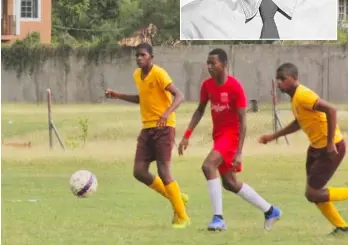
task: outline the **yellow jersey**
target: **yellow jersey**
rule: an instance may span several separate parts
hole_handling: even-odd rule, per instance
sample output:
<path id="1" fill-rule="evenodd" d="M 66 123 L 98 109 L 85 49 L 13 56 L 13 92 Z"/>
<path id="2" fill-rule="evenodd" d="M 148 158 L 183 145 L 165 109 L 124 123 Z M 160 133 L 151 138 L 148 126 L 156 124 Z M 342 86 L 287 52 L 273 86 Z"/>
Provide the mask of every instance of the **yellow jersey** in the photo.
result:
<path id="1" fill-rule="evenodd" d="M 291 102 L 292 106 L 292 111 L 300 126 L 307 136 L 313 148 L 323 148 L 327 146 L 328 127 L 327 122 L 326 114 L 322 112 L 316 111 L 313 108 L 318 100 L 320 99 L 318 95 L 314 92 L 305 86 L 300 84 L 297 88 Z M 334 143 L 337 143 L 343 139 L 343 136 L 338 125 L 337 124 L 336 129 L 334 136 Z"/>
<path id="2" fill-rule="evenodd" d="M 173 98 L 172 94 L 168 91 L 166 89 L 167 86 L 172 83 L 172 80 L 168 73 L 162 68 L 154 64 L 153 66 L 147 75 L 143 80 L 141 74 L 141 68 L 136 69 L 134 73 L 134 78 L 138 92 L 140 101 L 140 109 L 143 128 L 151 128 L 156 127 L 158 121 L 163 114 L 168 108 L 172 103 Z M 176 123 L 176 116 L 174 111 L 167 119 L 167 126 L 175 127 Z"/>

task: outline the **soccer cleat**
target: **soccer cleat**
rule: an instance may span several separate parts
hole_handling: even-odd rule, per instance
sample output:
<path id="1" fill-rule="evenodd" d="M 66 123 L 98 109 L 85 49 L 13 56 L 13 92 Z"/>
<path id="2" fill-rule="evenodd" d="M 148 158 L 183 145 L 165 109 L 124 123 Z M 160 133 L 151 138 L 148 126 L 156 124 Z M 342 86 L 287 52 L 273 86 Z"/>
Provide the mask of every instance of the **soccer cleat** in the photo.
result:
<path id="1" fill-rule="evenodd" d="M 348 234 L 348 227 L 338 227 L 334 229 L 330 234 L 331 235 L 335 235 Z"/>
<path id="2" fill-rule="evenodd" d="M 178 218 L 176 218 L 174 224 L 173 222 L 172 227 L 177 229 L 181 229 L 185 228 L 191 224 L 191 222 L 190 218 L 185 219 L 185 220 Z"/>
<path id="3" fill-rule="evenodd" d="M 214 216 L 211 222 L 208 226 L 208 230 L 211 231 L 222 231 L 227 229 L 227 227 L 225 221 L 217 216 Z"/>
<path id="4" fill-rule="evenodd" d="M 185 207 L 186 208 L 189 198 L 189 196 L 187 194 L 183 193 L 181 193 L 181 196 L 184 203 Z M 174 224 L 178 218 L 177 213 L 176 215 L 175 211 L 172 219 L 172 224 Z"/>
<path id="5" fill-rule="evenodd" d="M 276 207 L 272 206 L 272 213 L 267 215 L 265 213 L 265 218 L 264 229 L 268 230 L 268 231 L 272 229 L 273 225 L 276 221 L 280 219 L 281 215 L 282 214 L 280 209 Z"/>

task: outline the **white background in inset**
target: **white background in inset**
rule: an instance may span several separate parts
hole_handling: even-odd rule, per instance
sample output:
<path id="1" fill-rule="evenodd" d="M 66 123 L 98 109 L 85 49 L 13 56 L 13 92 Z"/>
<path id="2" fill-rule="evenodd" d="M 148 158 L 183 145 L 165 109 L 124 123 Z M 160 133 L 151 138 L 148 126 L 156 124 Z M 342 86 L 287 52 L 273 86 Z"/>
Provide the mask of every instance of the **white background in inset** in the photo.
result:
<path id="1" fill-rule="evenodd" d="M 338 0 L 334 1 L 330 0 L 323 0 L 319 1 L 315 0 L 298 0 L 292 20 L 290 20 L 278 12 L 275 14 L 275 21 L 277 25 L 279 34 L 282 40 L 336 40 L 337 36 L 338 4 Z M 215 13 L 219 9 L 216 7 L 207 11 L 213 11 L 214 13 L 209 13 L 210 16 L 215 16 L 214 19 L 216 25 L 223 30 L 225 34 L 214 34 L 214 27 L 202 22 L 202 28 L 196 21 L 196 26 L 203 31 L 204 28 L 206 33 L 210 33 L 211 36 L 203 38 L 209 40 L 227 40 L 231 39 L 248 40 L 255 40 L 259 39 L 262 26 L 262 21 L 259 13 L 249 22 L 245 25 L 245 17 L 240 6 L 238 6 L 236 10 L 232 11 L 227 8 L 220 8 L 223 13 Z M 181 0 L 181 7 L 193 1 L 194 0 Z M 198 12 L 193 10 L 192 9 L 192 14 L 188 12 L 187 16 L 193 16 Z M 217 0 L 215 1 L 221 1 L 222 6 L 224 1 L 239 1 L 237 0 Z M 185 26 L 181 26 L 181 30 L 182 32 Z M 181 39 L 185 39 L 183 35 Z"/>

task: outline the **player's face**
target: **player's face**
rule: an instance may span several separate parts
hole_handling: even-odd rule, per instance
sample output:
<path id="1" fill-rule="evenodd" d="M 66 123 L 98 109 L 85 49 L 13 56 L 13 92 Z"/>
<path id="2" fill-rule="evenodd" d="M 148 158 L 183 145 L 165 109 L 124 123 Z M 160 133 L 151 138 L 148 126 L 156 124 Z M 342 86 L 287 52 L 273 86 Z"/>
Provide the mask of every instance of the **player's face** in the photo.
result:
<path id="1" fill-rule="evenodd" d="M 223 72 L 225 68 L 225 64 L 222 62 L 220 60 L 218 56 L 219 55 L 209 55 L 207 61 L 208 71 L 211 76 L 211 77 L 215 77 L 219 76 Z"/>
<path id="2" fill-rule="evenodd" d="M 136 62 L 139 68 L 144 68 L 148 67 L 151 63 L 152 57 L 148 52 L 146 49 L 141 48 L 136 51 Z"/>
<path id="3" fill-rule="evenodd" d="M 290 91 L 294 82 L 294 78 L 291 76 L 286 75 L 282 72 L 279 72 L 278 74 L 277 72 L 276 79 L 279 90 L 283 93 L 286 93 Z"/>

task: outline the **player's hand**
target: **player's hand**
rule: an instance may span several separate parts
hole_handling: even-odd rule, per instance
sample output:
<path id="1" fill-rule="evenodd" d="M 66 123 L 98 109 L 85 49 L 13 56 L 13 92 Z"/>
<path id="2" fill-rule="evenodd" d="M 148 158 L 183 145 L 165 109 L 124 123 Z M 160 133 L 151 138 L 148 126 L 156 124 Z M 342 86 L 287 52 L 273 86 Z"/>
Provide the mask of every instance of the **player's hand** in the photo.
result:
<path id="1" fill-rule="evenodd" d="M 105 93 L 106 98 L 118 98 L 119 94 L 118 92 L 114 91 L 111 89 L 107 89 L 106 88 Z"/>
<path id="2" fill-rule="evenodd" d="M 258 142 L 261 144 L 266 144 L 274 140 L 275 138 L 273 134 L 268 134 L 270 135 L 264 135 L 259 138 Z"/>
<path id="3" fill-rule="evenodd" d="M 166 126 L 167 124 L 167 118 L 168 118 L 164 113 L 157 122 L 157 127 L 160 127 L 161 128 Z"/>
<path id="4" fill-rule="evenodd" d="M 339 154 L 336 146 L 334 142 L 332 142 L 328 144 L 327 147 L 327 152 L 330 157 L 333 157 L 338 155 Z"/>
<path id="5" fill-rule="evenodd" d="M 233 167 L 235 168 L 239 168 L 240 164 L 241 166 L 242 161 L 242 157 L 241 153 L 240 153 L 236 155 L 233 162 Z"/>
<path id="6" fill-rule="evenodd" d="M 187 138 L 183 138 L 179 144 L 178 148 L 178 152 L 180 156 L 184 154 L 183 153 L 186 149 L 188 147 L 189 141 Z"/>

